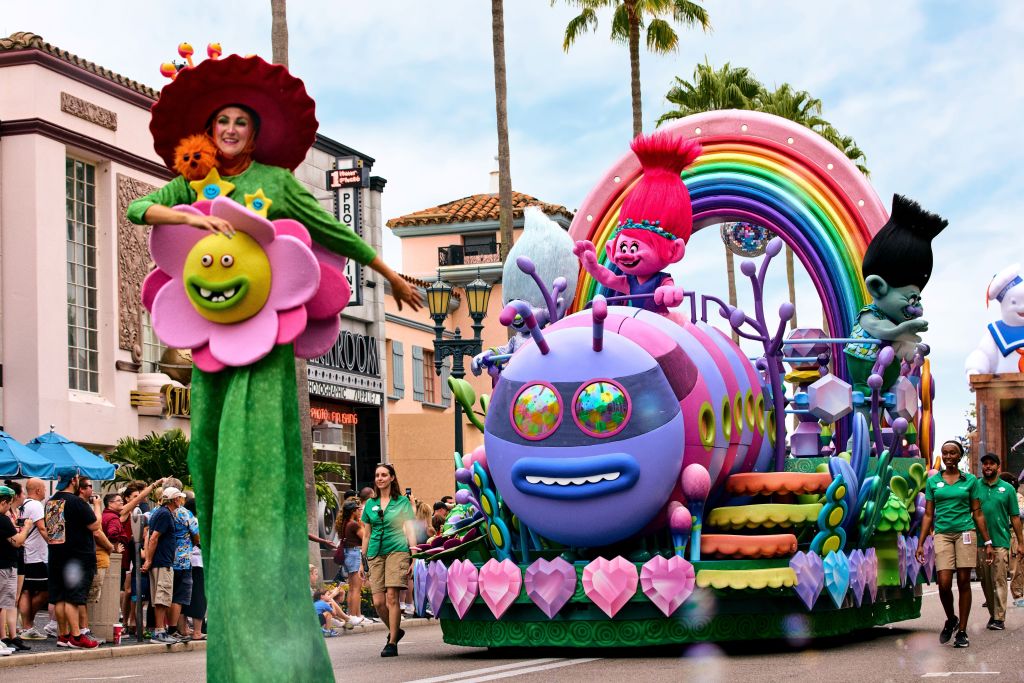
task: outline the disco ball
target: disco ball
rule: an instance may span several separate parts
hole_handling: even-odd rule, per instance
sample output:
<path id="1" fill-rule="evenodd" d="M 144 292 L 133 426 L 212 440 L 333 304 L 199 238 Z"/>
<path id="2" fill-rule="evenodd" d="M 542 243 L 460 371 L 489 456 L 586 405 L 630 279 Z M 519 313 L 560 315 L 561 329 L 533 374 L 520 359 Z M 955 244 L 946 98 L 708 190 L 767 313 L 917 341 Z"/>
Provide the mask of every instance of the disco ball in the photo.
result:
<path id="1" fill-rule="evenodd" d="M 772 235 L 768 229 L 758 224 L 746 222 L 732 222 L 722 224 L 720 231 L 723 242 L 730 251 L 736 255 L 743 257 L 756 257 L 763 254 Z"/>

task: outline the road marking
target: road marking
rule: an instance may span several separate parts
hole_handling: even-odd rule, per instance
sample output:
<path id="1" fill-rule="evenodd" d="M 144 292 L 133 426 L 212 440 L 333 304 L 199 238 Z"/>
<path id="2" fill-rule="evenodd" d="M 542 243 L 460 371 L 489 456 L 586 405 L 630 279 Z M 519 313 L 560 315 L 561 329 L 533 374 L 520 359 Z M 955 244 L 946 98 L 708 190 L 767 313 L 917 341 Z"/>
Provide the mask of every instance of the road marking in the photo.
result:
<path id="1" fill-rule="evenodd" d="M 935 672 L 923 674 L 921 678 L 935 678 L 942 677 L 947 678 L 954 675 L 999 675 L 1000 672 L 992 671 L 949 671 L 947 672 Z"/>
<path id="2" fill-rule="evenodd" d="M 532 666 L 551 662 L 564 661 L 564 658 L 545 658 L 543 659 L 526 660 L 509 664 L 495 666 L 484 668 L 452 673 L 439 676 L 411 681 L 405 683 L 441 683 L 447 681 L 453 681 L 466 677 L 524 667 Z"/>
<path id="3" fill-rule="evenodd" d="M 103 677 L 91 677 L 77 678 L 67 679 L 70 681 L 90 681 L 113 680 L 119 680 L 132 678 L 141 677 L 141 675 L 121 675 L 123 676 Z"/>
<path id="4" fill-rule="evenodd" d="M 470 679 L 459 679 L 458 683 L 477 683 L 533 673 L 573 665 L 597 661 L 601 658 L 582 658 L 563 661 L 558 661 L 543 665 L 507 671 L 503 673 L 499 673 Z"/>

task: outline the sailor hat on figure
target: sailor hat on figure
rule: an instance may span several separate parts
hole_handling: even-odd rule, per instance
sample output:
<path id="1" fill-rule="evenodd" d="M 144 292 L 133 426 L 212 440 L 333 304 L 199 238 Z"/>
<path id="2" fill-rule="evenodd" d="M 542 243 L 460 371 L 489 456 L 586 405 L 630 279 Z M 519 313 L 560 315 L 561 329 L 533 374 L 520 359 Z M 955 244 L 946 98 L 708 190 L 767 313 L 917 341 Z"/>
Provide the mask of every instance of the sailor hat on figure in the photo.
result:
<path id="1" fill-rule="evenodd" d="M 1024 372 L 1024 279 L 1021 275 L 1020 264 L 1014 264 L 999 272 L 991 281 L 986 291 L 986 306 L 993 300 L 999 302 L 1001 309 L 1001 319 L 990 323 L 979 345 L 968 357 L 965 365 L 967 374 L 996 374 Z"/>

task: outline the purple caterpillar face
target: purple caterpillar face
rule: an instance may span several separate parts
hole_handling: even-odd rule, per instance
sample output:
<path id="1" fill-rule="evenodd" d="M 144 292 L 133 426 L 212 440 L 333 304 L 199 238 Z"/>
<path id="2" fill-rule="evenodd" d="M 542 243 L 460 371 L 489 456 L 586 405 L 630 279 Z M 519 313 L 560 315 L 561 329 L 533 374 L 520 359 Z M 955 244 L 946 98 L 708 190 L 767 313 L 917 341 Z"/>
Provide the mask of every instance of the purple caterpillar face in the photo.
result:
<path id="1" fill-rule="evenodd" d="M 488 411 L 485 441 L 489 470 L 500 493 L 513 512 L 540 535 L 563 544 L 594 547 L 610 544 L 636 534 L 664 507 L 680 472 L 684 425 L 678 399 L 659 365 L 643 347 L 609 329 L 605 331 L 603 351 L 592 350 L 590 328 L 558 325 L 546 331 L 551 353 L 543 356 L 533 343 L 520 350 L 506 368 L 494 391 Z M 590 317 L 589 311 L 576 315 Z"/>

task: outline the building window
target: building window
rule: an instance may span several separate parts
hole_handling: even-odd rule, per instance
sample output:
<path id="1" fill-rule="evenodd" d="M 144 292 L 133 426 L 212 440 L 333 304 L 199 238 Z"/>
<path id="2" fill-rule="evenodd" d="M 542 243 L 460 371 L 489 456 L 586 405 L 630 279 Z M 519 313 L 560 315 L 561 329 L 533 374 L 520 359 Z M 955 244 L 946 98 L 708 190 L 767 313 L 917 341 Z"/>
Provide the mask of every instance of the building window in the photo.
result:
<path id="1" fill-rule="evenodd" d="M 390 369 L 388 373 L 388 398 L 394 400 L 398 400 L 403 398 L 405 389 L 404 378 L 404 346 L 402 342 L 391 340 L 386 340 L 386 353 L 391 362 Z"/>
<path id="2" fill-rule="evenodd" d="M 96 253 L 95 166 L 69 157 L 66 161 L 67 290 L 69 389 L 93 393 L 99 393 L 99 362 Z"/>
<path id="3" fill-rule="evenodd" d="M 437 404 L 437 395 L 436 388 L 437 378 L 434 367 L 434 355 L 433 351 L 424 349 L 422 366 L 424 395 L 423 401 L 426 403 Z"/>
<path id="4" fill-rule="evenodd" d="M 148 311 L 143 311 L 142 318 L 142 367 L 141 372 L 146 373 L 154 373 L 161 372 L 159 365 L 160 360 L 163 353 L 167 347 L 163 345 L 153 331 L 151 319 L 150 315 Z"/>

